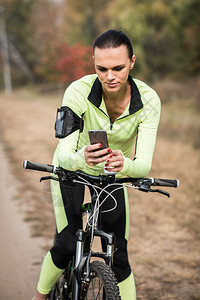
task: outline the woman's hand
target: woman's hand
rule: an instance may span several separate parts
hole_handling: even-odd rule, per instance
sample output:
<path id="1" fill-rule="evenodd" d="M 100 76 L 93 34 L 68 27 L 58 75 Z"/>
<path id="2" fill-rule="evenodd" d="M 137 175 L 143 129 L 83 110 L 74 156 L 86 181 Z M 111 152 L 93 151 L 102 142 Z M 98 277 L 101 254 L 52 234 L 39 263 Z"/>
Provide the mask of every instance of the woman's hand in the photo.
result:
<path id="1" fill-rule="evenodd" d="M 120 172 L 123 169 L 124 165 L 124 158 L 121 150 L 112 150 L 110 157 L 106 160 L 105 169 L 108 171 Z"/>
<path id="2" fill-rule="evenodd" d="M 112 152 L 110 148 L 102 149 L 101 151 L 101 148 L 102 144 L 98 144 L 100 143 L 86 146 L 84 151 L 85 159 L 86 163 L 90 166 L 94 166 L 97 164 L 108 160 L 112 154 L 111 154 Z"/>

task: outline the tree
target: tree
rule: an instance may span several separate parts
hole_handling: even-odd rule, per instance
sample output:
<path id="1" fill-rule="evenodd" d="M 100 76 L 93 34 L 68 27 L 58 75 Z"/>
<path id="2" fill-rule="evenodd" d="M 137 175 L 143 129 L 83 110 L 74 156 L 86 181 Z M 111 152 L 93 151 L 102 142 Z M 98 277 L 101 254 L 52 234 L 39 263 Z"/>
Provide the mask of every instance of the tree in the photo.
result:
<path id="1" fill-rule="evenodd" d="M 30 21 L 34 0 L 25 1 L 21 0 L 0 0 L 0 5 L 4 7 L 7 33 L 8 43 L 12 45 L 12 49 L 8 48 L 11 53 L 14 48 L 19 57 L 23 58 L 24 65 L 29 66 L 29 68 L 33 68 L 34 64 L 34 57 L 33 53 L 34 53 L 33 49 L 34 47 L 32 43 L 31 37 L 33 32 L 33 28 L 31 25 Z M 14 77 L 14 80 L 20 82 L 25 81 L 25 76 L 20 74 L 20 70 L 16 65 L 12 63 L 12 77 Z M 13 62 L 11 54 L 11 61 Z"/>
<path id="2" fill-rule="evenodd" d="M 146 1 L 142 0 L 115 0 L 110 3 L 108 13 L 111 26 L 124 31 L 129 35 L 133 43 L 137 59 L 135 71 L 143 78 L 155 79 L 171 75 L 182 76 L 185 69 L 189 75 L 199 74 L 200 68 L 200 41 L 199 37 L 200 31 L 200 0 L 162 0 L 150 0 Z"/>
<path id="3" fill-rule="evenodd" d="M 82 77 L 83 76 L 92 73 L 94 73 L 94 68 L 92 58 L 92 50 L 90 46 L 85 46 L 80 44 L 80 43 L 73 46 L 70 46 L 67 44 L 62 45 L 58 54 L 58 60 L 56 66 L 57 70 L 59 70 L 60 74 L 60 80 L 63 82 L 70 82 Z"/>
<path id="4" fill-rule="evenodd" d="M 70 44 L 74 44 L 80 41 L 84 44 L 92 46 L 94 40 L 101 32 L 103 30 L 107 28 L 108 24 L 107 7 L 108 9 L 109 3 L 113 0 L 100 0 L 96 1 L 92 0 L 81 0 L 83 1 L 75 0 L 65 0 L 66 5 L 65 8 L 63 31 L 65 32 L 66 39 Z"/>
<path id="5" fill-rule="evenodd" d="M 170 25 L 171 32 L 175 32 L 176 34 L 175 39 L 176 37 L 176 48 L 175 59 L 178 63 L 179 68 L 177 69 L 178 74 L 191 75 L 198 75 L 200 72 L 200 41 L 199 37 L 200 33 L 200 0 L 192 0 L 190 1 L 183 0 L 174 2 L 172 8 L 173 17 L 174 21 Z"/>
<path id="6" fill-rule="evenodd" d="M 174 50 L 175 52 L 174 38 L 171 34 L 171 31 L 168 30 L 168 25 L 170 21 L 171 17 L 171 4 L 172 0 L 165 0 L 163 1 L 155 0 L 149 2 L 146 11 L 146 27 L 148 28 L 144 45 L 144 50 L 147 63 L 150 67 L 152 76 L 154 79 L 157 77 L 161 78 L 172 72 L 174 67 L 173 56 Z"/>
<path id="7" fill-rule="evenodd" d="M 34 26 L 34 32 L 32 36 L 32 41 L 36 48 L 35 54 L 35 65 L 34 70 L 40 81 L 50 81 L 50 82 L 58 80 L 58 73 L 55 66 L 57 59 L 57 53 L 60 46 L 60 42 L 62 39 L 62 32 L 61 28 L 62 24 L 62 9 L 63 11 L 62 3 L 57 3 L 52 1 L 46 0 L 41 1 L 37 0 L 34 5 L 33 10 L 31 21 Z"/>
<path id="8" fill-rule="evenodd" d="M 135 66 L 133 70 L 133 74 L 137 73 L 137 76 L 142 76 L 143 78 L 148 75 L 148 67 L 146 58 L 145 53 L 144 46 L 146 39 L 147 34 L 146 19 L 146 9 L 147 11 L 146 1 L 128 0 L 115 0 L 110 3 L 108 13 L 110 22 L 108 26 L 114 29 L 121 30 L 127 34 L 130 38 L 132 42 L 133 46 L 134 53 L 136 56 L 136 62 Z"/>

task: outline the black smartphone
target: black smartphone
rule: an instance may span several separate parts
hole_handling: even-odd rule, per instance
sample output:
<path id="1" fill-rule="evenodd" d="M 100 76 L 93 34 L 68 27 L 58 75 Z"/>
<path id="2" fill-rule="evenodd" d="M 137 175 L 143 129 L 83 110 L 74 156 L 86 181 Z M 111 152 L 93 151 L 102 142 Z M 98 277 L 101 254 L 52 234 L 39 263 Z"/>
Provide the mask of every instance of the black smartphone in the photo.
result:
<path id="1" fill-rule="evenodd" d="M 106 149 L 104 148 L 109 148 L 107 136 L 107 134 L 105 130 L 89 130 L 88 133 L 89 133 L 90 143 L 93 144 L 101 143 L 102 145 L 102 147 L 98 150 Z"/>

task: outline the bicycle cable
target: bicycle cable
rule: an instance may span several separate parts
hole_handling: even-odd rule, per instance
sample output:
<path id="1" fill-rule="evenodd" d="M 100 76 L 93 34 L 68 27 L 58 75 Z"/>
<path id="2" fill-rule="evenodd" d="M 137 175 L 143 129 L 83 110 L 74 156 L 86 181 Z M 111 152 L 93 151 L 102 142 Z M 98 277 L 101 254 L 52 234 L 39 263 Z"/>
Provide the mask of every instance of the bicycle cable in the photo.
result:
<path id="1" fill-rule="evenodd" d="M 90 228 L 91 226 L 91 237 L 90 246 L 91 248 L 94 240 L 94 228 L 96 225 L 95 220 L 95 218 L 97 223 L 98 218 L 99 210 L 101 206 L 102 206 L 109 196 L 114 200 L 115 206 L 110 209 L 103 211 L 102 212 L 102 213 L 106 213 L 111 211 L 115 209 L 117 206 L 117 201 L 115 197 L 112 194 L 116 191 L 120 189 L 124 188 L 124 185 L 117 183 L 113 183 L 109 185 L 109 187 L 112 186 L 117 185 L 118 187 L 110 192 L 107 191 L 108 186 L 106 186 L 103 188 L 97 186 L 92 184 L 84 178 L 83 179 L 80 175 L 79 178 L 84 181 L 74 180 L 74 182 L 87 185 L 92 187 L 96 193 L 97 197 L 95 203 L 93 211 L 93 214 L 88 218 L 87 219 L 87 223 Z M 107 193 L 107 196 L 100 202 L 100 197 L 103 192 Z M 97 191 L 97 189 L 100 189 L 100 192 Z M 92 223 L 91 225 L 91 221 L 92 219 Z"/>

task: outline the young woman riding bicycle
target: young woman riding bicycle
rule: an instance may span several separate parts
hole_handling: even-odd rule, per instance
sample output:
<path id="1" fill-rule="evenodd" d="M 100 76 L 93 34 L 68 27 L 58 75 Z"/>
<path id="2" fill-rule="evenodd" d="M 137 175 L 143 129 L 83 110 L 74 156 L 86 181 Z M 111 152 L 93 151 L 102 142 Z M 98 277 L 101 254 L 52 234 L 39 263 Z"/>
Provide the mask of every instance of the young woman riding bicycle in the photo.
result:
<path id="1" fill-rule="evenodd" d="M 132 78 L 129 74 L 135 63 L 136 58 L 133 52 L 132 45 L 128 37 L 120 31 L 110 30 L 100 35 L 96 40 L 93 47 L 94 63 L 96 74 L 86 76 L 74 82 L 67 88 L 63 98 L 61 110 L 66 112 L 67 118 L 59 125 L 62 130 L 56 134 L 60 139 L 53 158 L 53 164 L 72 171 L 79 170 L 88 174 L 97 175 L 103 173 L 105 167 L 109 172 L 111 166 L 119 177 L 128 176 L 137 178 L 146 176 L 151 167 L 152 160 L 160 114 L 160 100 L 155 91 L 143 82 Z M 83 186 L 73 183 L 66 185 L 53 181 L 51 185 L 57 228 L 57 239 L 55 244 L 47 254 L 44 260 L 37 288 L 36 300 L 47 299 L 47 295 L 67 264 L 73 256 L 75 244 L 75 234 L 80 225 L 81 215 L 81 206 L 84 199 L 84 191 Z M 136 300 L 136 293 L 134 279 L 128 259 L 127 244 L 129 229 L 129 213 L 127 193 L 125 188 L 116 192 L 114 196 L 117 200 L 117 208 L 109 213 L 102 215 L 102 229 L 107 232 L 113 232 L 116 236 L 116 250 L 114 254 L 113 270 L 117 279 L 122 300 Z M 88 133 L 92 129 L 106 129 L 110 148 L 101 149 L 101 144 L 90 145 Z M 134 145 L 136 145 L 134 159 L 131 156 Z M 107 200 L 107 209 L 111 205 Z"/>

